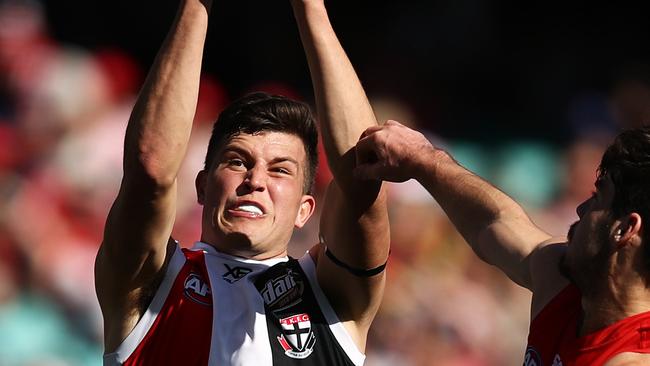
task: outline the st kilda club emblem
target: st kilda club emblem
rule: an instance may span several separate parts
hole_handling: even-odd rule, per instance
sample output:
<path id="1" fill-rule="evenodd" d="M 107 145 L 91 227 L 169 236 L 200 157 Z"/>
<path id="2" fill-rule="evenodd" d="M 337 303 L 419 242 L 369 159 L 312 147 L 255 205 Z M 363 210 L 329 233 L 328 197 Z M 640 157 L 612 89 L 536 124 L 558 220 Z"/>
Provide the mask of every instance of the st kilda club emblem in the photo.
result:
<path id="1" fill-rule="evenodd" d="M 312 330 L 309 315 L 304 313 L 280 319 L 279 319 L 282 329 L 282 335 L 277 338 L 285 353 L 289 357 L 296 359 L 303 359 L 307 357 L 313 352 L 313 348 L 316 340 L 315 335 Z"/>

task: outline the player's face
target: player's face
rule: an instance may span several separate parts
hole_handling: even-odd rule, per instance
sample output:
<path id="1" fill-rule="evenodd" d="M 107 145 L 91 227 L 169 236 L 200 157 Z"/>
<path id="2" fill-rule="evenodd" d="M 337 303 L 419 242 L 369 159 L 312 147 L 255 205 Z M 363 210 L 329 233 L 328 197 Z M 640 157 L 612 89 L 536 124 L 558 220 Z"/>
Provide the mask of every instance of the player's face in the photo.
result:
<path id="1" fill-rule="evenodd" d="M 314 198 L 303 193 L 303 187 L 307 165 L 306 153 L 302 140 L 297 136 L 286 133 L 269 131 L 252 135 L 242 133 L 231 138 L 218 153 L 213 168 L 205 176 L 204 186 L 201 187 L 201 172 L 197 181 L 197 187 L 199 191 L 199 202 L 204 205 L 202 239 L 213 245 L 218 249 L 227 253 L 244 257 L 261 259 L 285 254 L 288 242 L 295 227 L 302 227 L 314 211 Z"/>
<path id="2" fill-rule="evenodd" d="M 597 188 L 591 197 L 577 207 L 578 221 L 571 226 L 568 236 L 568 247 L 562 262 L 562 271 L 580 285 L 588 286 L 589 282 L 597 279 L 593 276 L 606 272 L 606 263 L 612 252 L 613 234 L 611 212 L 611 208 L 614 196 L 614 185 L 609 177 L 605 176 L 596 183 Z"/>

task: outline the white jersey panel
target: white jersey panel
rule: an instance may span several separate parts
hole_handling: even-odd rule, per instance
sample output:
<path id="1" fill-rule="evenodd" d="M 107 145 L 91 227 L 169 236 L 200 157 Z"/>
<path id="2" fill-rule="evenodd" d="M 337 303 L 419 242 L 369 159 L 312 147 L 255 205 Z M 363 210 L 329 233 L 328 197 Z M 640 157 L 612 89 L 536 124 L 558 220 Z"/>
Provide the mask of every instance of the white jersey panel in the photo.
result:
<path id="1" fill-rule="evenodd" d="M 288 261 L 288 257 L 276 258 L 263 261 L 249 260 L 220 253 L 211 246 L 204 243 L 197 243 L 194 247 L 205 251 L 206 266 L 209 276 L 213 299 L 213 315 L 212 342 L 209 361 L 209 365 L 231 365 L 235 366 L 246 365 L 272 366 L 272 352 L 269 340 L 263 300 L 252 281 L 254 277 L 275 264 Z"/>

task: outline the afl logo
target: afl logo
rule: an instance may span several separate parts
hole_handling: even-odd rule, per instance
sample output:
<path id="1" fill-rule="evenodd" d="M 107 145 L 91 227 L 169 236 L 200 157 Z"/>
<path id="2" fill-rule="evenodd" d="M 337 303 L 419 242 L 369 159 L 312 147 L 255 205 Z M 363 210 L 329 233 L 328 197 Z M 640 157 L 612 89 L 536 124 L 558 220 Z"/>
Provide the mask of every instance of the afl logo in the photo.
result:
<path id="1" fill-rule="evenodd" d="M 543 364 L 538 352 L 533 348 L 529 346 L 526 350 L 525 358 L 524 359 L 523 366 L 542 366 Z"/>
<path id="2" fill-rule="evenodd" d="M 194 273 L 190 273 L 186 278 L 184 282 L 184 295 L 193 301 L 199 304 L 206 306 L 212 306 L 212 299 L 210 287 L 208 285 L 198 274 Z"/>

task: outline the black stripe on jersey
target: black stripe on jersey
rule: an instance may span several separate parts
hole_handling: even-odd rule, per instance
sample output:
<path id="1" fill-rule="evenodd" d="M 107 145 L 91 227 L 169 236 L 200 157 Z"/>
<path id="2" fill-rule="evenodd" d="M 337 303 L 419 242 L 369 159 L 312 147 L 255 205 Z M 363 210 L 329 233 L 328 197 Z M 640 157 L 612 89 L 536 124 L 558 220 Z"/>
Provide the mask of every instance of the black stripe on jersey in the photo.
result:
<path id="1" fill-rule="evenodd" d="M 293 365 L 322 365 L 355 366 L 349 358 L 332 333 L 316 300 L 308 280 L 297 260 L 291 258 L 288 262 L 279 263 L 270 268 L 255 279 L 255 285 L 264 300 L 269 340 L 271 344 L 274 366 Z"/>

